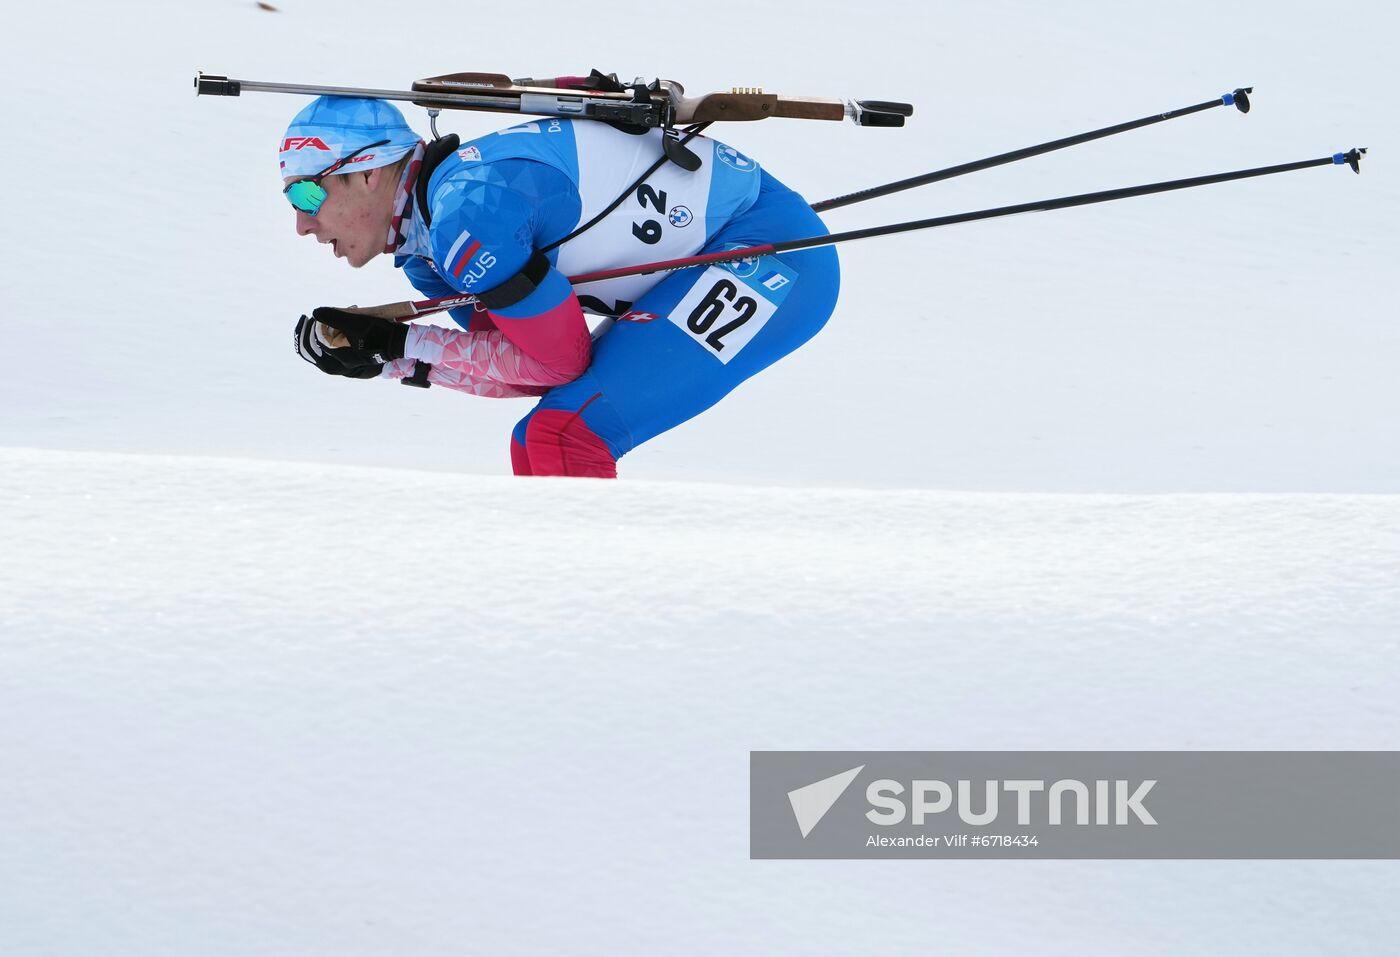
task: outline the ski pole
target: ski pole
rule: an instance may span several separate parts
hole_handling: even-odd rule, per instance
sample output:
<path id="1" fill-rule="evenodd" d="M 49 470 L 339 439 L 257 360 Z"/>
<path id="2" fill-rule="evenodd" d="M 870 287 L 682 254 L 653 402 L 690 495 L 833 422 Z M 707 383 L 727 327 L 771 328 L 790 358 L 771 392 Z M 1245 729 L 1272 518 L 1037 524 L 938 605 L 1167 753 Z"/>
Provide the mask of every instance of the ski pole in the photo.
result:
<path id="1" fill-rule="evenodd" d="M 569 278 L 572 284 L 582 284 L 633 275 L 638 275 L 747 258 L 911 231 L 934 228 L 1031 212 L 1046 211 L 1088 205 L 1165 192 L 1328 165 L 1349 165 L 1356 173 L 1366 148 L 1355 148 L 1350 151 L 1309 160 L 1076 195 L 837 233 L 833 234 L 752 246 L 742 249 L 705 254 L 674 260 L 592 272 Z"/>
<path id="2" fill-rule="evenodd" d="M 586 273 L 568 277 L 570 284 L 580 285 L 616 278 L 715 264 L 862 239 L 1028 213 L 1082 206 L 1322 166 L 1348 165 L 1358 174 L 1366 148 L 1354 148 L 1350 151 L 1308 160 L 1075 195 L 824 235 L 784 241 Z M 473 295 L 460 294 L 355 310 L 387 318 L 405 319 L 466 305 L 474 301 Z"/>
<path id="3" fill-rule="evenodd" d="M 1014 162 L 1221 106 L 1234 105 L 1242 114 L 1250 111 L 1249 95 L 1254 87 L 1242 87 L 1212 100 L 1092 131 L 1079 134 L 950 167 L 918 176 L 858 191 L 812 204 L 814 211 L 821 212 Z"/>

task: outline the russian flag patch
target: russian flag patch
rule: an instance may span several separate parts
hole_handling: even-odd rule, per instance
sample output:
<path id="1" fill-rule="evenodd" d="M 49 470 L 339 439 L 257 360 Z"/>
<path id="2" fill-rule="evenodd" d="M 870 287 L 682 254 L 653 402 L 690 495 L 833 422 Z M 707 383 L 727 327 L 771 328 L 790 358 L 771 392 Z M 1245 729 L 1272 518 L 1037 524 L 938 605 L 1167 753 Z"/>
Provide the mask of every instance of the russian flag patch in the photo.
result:
<path id="1" fill-rule="evenodd" d="M 456 278 L 461 278 L 466 266 L 480 249 L 481 245 L 480 241 L 473 240 L 470 233 L 464 231 L 451 248 L 448 254 L 449 272 Z"/>

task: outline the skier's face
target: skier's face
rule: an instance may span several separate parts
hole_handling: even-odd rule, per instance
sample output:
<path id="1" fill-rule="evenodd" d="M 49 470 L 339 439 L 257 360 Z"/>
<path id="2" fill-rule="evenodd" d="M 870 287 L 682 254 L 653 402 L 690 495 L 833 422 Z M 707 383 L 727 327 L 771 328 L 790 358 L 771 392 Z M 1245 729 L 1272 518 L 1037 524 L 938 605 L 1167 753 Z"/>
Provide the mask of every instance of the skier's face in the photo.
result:
<path id="1" fill-rule="evenodd" d="M 389 178 L 382 167 L 370 171 L 328 176 L 321 182 L 328 195 L 315 216 L 296 209 L 296 230 L 299 235 L 313 235 L 323 244 L 330 244 L 336 257 L 346 259 L 352 267 L 359 268 L 383 251 L 392 213 L 392 190 L 385 188 Z"/>

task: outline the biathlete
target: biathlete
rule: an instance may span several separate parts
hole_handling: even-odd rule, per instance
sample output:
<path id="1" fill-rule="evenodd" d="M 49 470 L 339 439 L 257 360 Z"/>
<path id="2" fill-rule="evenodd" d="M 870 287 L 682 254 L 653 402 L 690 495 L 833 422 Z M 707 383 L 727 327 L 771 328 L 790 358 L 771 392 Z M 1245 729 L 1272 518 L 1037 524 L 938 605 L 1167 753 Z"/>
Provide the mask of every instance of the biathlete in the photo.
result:
<path id="1" fill-rule="evenodd" d="M 541 396 L 539 403 L 513 430 L 509 452 L 517 475 L 615 477 L 618 458 L 715 404 L 742 382 L 797 348 L 819 331 L 835 309 L 840 271 L 835 249 L 823 247 L 675 272 L 610 279 L 573 288 L 566 275 L 827 233 L 805 200 L 735 149 L 700 135 L 686 141 L 701 165 L 693 172 L 668 161 L 629 192 L 628 188 L 662 155 L 661 131 L 622 130 L 598 121 L 546 119 L 510 127 L 462 145 L 454 135 L 425 144 L 394 106 L 382 100 L 321 96 L 295 117 L 282 140 L 280 158 L 285 194 L 296 210 L 296 232 L 315 237 L 356 269 L 382 253 L 391 255 L 417 289 L 431 298 L 463 291 L 478 296 L 476 305 L 449 313 L 460 329 L 398 322 L 320 307 L 296 325 L 298 353 L 327 374 L 434 384 L 488 397 Z M 584 312 L 616 318 L 593 340 Z M 621 195 L 622 203 L 595 224 L 588 225 Z"/>

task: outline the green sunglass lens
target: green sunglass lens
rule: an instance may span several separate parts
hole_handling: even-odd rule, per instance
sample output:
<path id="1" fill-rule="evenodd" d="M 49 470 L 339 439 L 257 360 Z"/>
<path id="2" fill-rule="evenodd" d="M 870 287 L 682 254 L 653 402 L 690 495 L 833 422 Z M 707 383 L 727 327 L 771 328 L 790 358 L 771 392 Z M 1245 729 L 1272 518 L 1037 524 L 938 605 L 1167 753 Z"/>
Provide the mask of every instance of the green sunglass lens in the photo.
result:
<path id="1" fill-rule="evenodd" d="M 291 184 L 285 191 L 290 202 L 296 209 L 315 216 L 328 194 L 320 184 L 310 180 L 305 180 Z"/>

